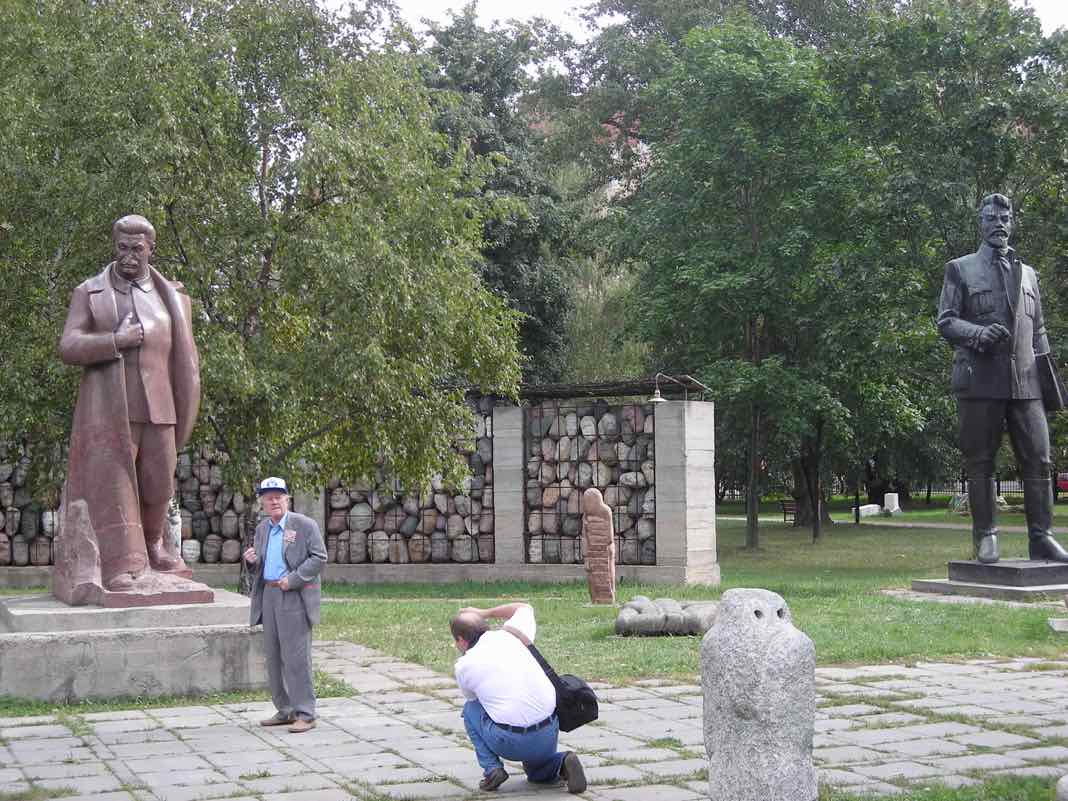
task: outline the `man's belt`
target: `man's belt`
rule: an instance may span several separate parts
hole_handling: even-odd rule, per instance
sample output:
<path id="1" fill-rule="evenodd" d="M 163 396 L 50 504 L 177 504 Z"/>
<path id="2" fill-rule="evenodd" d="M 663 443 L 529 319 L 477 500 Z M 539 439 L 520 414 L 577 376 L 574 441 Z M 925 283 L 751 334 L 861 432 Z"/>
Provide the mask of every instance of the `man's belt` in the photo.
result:
<path id="1" fill-rule="evenodd" d="M 533 725 L 525 727 L 511 725 L 509 724 L 495 723 L 498 727 L 512 732 L 521 734 L 528 733 L 538 730 L 547 726 L 554 721 L 556 716 L 555 712 L 547 718 Z"/>
<path id="2" fill-rule="evenodd" d="M 280 587 L 281 580 L 265 580 L 264 583 L 266 587 Z"/>

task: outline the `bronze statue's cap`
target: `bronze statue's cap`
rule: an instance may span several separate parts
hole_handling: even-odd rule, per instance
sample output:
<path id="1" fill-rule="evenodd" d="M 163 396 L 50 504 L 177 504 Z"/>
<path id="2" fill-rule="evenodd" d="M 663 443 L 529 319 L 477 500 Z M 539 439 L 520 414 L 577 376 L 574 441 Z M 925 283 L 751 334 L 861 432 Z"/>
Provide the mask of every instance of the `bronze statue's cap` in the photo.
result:
<path id="1" fill-rule="evenodd" d="M 270 491 L 277 491 L 288 494 L 288 489 L 286 483 L 282 478 L 276 477 L 268 477 L 262 481 L 256 491 L 258 496 Z"/>

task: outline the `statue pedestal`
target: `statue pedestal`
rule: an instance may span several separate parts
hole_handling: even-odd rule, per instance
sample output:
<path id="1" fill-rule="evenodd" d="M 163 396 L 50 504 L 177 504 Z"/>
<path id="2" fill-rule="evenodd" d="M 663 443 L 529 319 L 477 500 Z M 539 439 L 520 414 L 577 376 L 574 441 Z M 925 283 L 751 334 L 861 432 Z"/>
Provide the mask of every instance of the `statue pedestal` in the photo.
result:
<path id="1" fill-rule="evenodd" d="M 952 561 L 948 563 L 948 579 L 936 579 L 914 580 L 912 586 L 913 591 L 1019 601 L 1043 600 L 1063 597 L 1068 591 L 1068 564 L 1063 563 L 1021 559 L 1006 559 L 992 564 L 986 564 L 973 560 Z"/>
<path id="2" fill-rule="evenodd" d="M 192 571 L 187 568 L 184 572 L 168 573 L 148 571 L 140 578 L 133 589 L 118 592 L 114 592 L 98 587 L 93 587 L 93 591 L 86 594 L 84 603 L 93 604 L 112 609 L 187 604 L 211 604 L 214 599 L 214 592 L 209 586 L 191 580 Z"/>
<path id="3" fill-rule="evenodd" d="M 261 630 L 248 627 L 249 599 L 234 593 L 215 590 L 215 602 L 117 608 L 68 606 L 49 595 L 11 597 L 0 602 L 0 667 L 5 695 L 54 701 L 202 694 L 265 688 L 266 676 Z"/>

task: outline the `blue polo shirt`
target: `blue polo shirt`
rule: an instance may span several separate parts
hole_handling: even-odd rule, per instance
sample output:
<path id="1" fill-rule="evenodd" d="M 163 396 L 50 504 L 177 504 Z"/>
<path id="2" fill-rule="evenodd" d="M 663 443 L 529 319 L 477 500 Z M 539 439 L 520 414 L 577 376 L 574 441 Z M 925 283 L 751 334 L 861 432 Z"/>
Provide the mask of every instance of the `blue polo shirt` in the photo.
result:
<path id="1" fill-rule="evenodd" d="M 263 575 L 266 581 L 278 580 L 287 575 L 289 571 L 283 556 L 284 545 L 283 540 L 283 534 L 288 517 L 288 512 L 276 523 L 270 523 Z"/>

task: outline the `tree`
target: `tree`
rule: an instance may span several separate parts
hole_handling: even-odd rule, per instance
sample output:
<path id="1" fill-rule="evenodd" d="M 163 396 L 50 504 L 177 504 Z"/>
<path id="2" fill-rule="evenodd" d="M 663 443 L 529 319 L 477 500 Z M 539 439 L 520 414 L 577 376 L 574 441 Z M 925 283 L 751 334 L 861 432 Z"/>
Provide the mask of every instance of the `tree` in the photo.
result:
<path id="1" fill-rule="evenodd" d="M 831 79 L 842 102 L 852 136 L 872 154 L 886 178 L 884 204 L 890 212 L 876 231 L 884 257 L 907 280 L 894 300 L 911 314 L 932 319 L 945 261 L 975 249 L 977 242 L 976 207 L 980 198 L 993 190 L 1010 194 L 1017 209 L 1016 249 L 1039 271 L 1054 351 L 1064 352 L 1065 325 L 1063 271 L 1053 268 L 1065 263 L 1063 210 L 1068 188 L 1065 153 L 1068 88 L 1065 81 L 1066 51 L 1063 37 L 1043 38 L 1033 11 L 1004 2 L 958 3 L 936 0 L 908 5 L 899 12 L 874 18 L 864 35 L 840 44 L 828 57 Z M 913 349 L 909 365 L 924 424 L 920 440 L 873 437 L 856 456 L 861 464 L 878 455 L 877 483 L 870 488 L 878 498 L 889 480 L 906 481 L 932 474 L 954 474 L 959 468 L 956 428 L 948 387 L 949 347 L 938 340 L 927 353 Z"/>
<path id="2" fill-rule="evenodd" d="M 521 313 L 520 343 L 525 359 L 523 374 L 528 382 L 557 380 L 563 368 L 565 346 L 564 329 L 571 305 L 566 286 L 565 259 L 571 248 L 572 222 L 550 179 L 550 169 L 541 152 L 538 129 L 543 120 L 525 101 L 537 93 L 539 83 L 556 81 L 549 63 L 569 46 L 570 40 L 545 21 L 507 23 L 486 29 L 477 24 L 476 3 L 470 3 L 446 25 L 431 23 L 428 28 L 428 85 L 460 96 L 443 109 L 437 124 L 455 145 L 466 151 L 485 175 L 477 197 L 485 203 L 481 272 L 484 283 Z"/>
<path id="3" fill-rule="evenodd" d="M 763 471 L 775 460 L 768 448 L 776 448 L 800 476 L 799 501 L 808 508 L 814 539 L 820 536 L 821 479 L 828 443 L 853 437 L 859 421 L 852 397 L 876 398 L 887 422 L 906 430 L 919 422 L 891 358 L 921 325 L 885 303 L 888 291 L 902 279 L 884 267 L 870 235 L 884 211 L 869 195 L 881 180 L 877 163 L 851 142 L 818 53 L 766 35 L 754 22 L 739 17 L 724 25 L 689 32 L 673 72 L 653 85 L 646 104 L 657 111 L 643 123 L 643 134 L 651 149 L 649 170 L 629 204 L 622 248 L 645 264 L 639 290 L 644 298 L 644 327 L 657 356 L 668 365 L 687 365 L 718 390 L 735 420 L 744 407 L 748 439 L 748 546 L 758 546 L 756 508 Z"/>
<path id="4" fill-rule="evenodd" d="M 193 300 L 204 391 L 195 441 L 211 443 L 227 453 L 228 484 L 247 488 L 268 472 L 321 483 L 328 476 L 370 476 L 379 465 L 411 487 L 440 471 L 457 481 L 465 468 L 450 446 L 471 423 L 462 396 L 467 385 L 505 394 L 514 392 L 518 374 L 515 315 L 482 285 L 474 269 L 481 250 L 480 162 L 458 153 L 433 127 L 444 98 L 430 96 L 414 60 L 391 47 L 388 32 L 369 29 L 388 5 L 371 0 L 345 18 L 335 18 L 308 0 L 115 2 L 8 4 L 0 12 L 0 143 L 6 156 L 0 172 L 0 336 L 12 357 L 0 375 L 0 432 L 26 435 L 42 448 L 67 440 L 76 372 L 61 367 L 53 351 L 71 288 L 107 262 L 111 220 L 129 211 L 141 212 L 158 226 L 157 260 L 163 272 L 184 282 Z"/>

